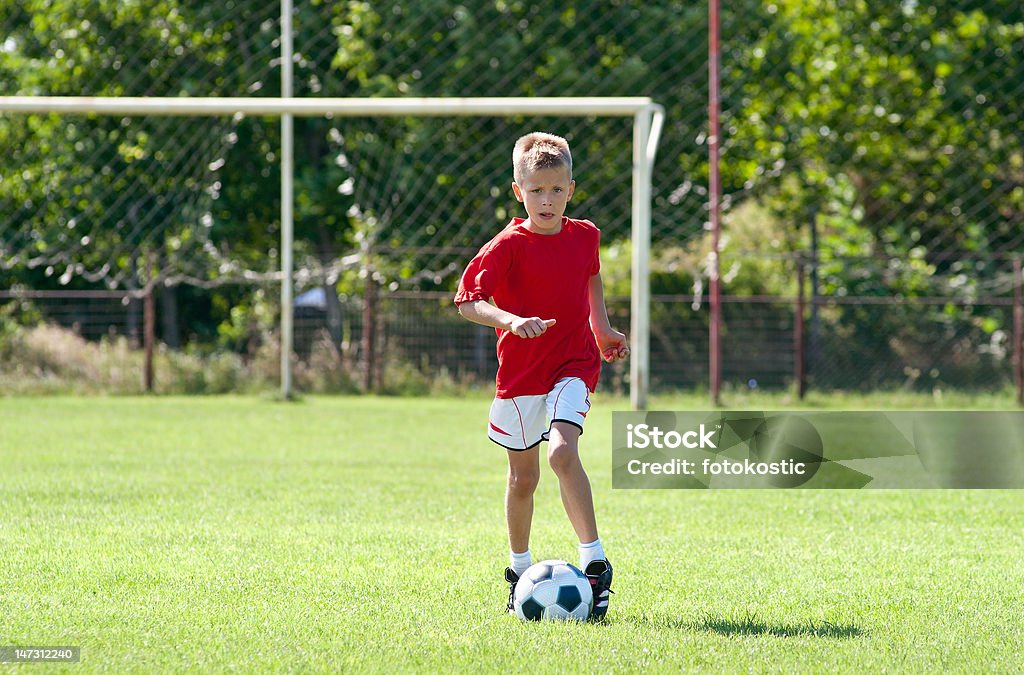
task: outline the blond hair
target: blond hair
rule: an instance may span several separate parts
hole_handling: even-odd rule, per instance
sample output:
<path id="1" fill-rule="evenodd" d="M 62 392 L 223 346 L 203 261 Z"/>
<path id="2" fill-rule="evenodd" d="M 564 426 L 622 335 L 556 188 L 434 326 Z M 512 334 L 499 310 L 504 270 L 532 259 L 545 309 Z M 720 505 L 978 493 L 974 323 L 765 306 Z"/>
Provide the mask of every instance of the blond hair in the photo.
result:
<path id="1" fill-rule="evenodd" d="M 568 170 L 570 180 L 572 176 L 572 158 L 568 143 L 565 138 L 544 132 L 533 132 L 518 139 L 514 147 L 512 157 L 513 161 L 514 179 L 517 183 L 521 181 L 525 173 L 543 169 L 564 166 Z"/>

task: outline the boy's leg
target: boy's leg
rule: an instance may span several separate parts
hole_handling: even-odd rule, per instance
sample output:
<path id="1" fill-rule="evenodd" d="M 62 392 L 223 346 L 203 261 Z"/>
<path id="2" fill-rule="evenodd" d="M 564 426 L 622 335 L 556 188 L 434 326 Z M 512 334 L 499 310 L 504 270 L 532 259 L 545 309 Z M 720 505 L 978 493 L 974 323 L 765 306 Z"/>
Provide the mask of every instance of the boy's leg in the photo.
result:
<path id="1" fill-rule="evenodd" d="M 506 610 L 512 614 L 515 587 L 521 575 L 529 565 L 529 539 L 532 522 L 533 508 L 533 496 L 539 481 L 539 443 L 526 450 L 518 451 L 508 450 L 509 472 L 505 500 L 505 507 L 511 558 L 511 565 L 505 571 L 505 581 L 509 583 L 509 596 Z"/>
<path id="2" fill-rule="evenodd" d="M 580 541 L 580 565 L 592 585 L 594 599 L 591 616 L 595 620 L 603 619 L 607 612 L 611 592 L 612 570 L 598 538 L 591 485 L 579 458 L 579 440 L 589 407 L 589 392 L 584 383 L 577 378 L 566 378 L 559 381 L 547 398 L 548 415 L 551 420 L 548 454 L 549 462 L 559 479 L 563 505 Z"/>
<path id="3" fill-rule="evenodd" d="M 566 422 L 556 421 L 551 424 L 549 435 L 548 461 L 558 479 L 562 501 L 567 515 L 581 543 L 591 542 L 598 539 L 596 519 L 590 482 L 580 460 L 578 446 L 581 430 L 574 425 Z"/>
<path id="4" fill-rule="evenodd" d="M 505 498 L 505 509 L 510 549 L 514 554 L 528 551 L 534 504 L 534 494 L 539 481 L 539 444 L 528 449 L 519 451 L 507 450 L 509 466 L 507 486 Z"/>
<path id="5" fill-rule="evenodd" d="M 551 425 L 548 454 L 549 462 L 559 479 L 563 504 L 581 544 L 600 548 L 590 483 L 579 458 L 578 441 L 581 432 L 579 428 L 569 423 L 556 421 Z M 591 615 L 596 621 L 602 619 L 607 613 L 611 590 L 612 568 L 602 551 L 599 559 L 593 559 L 584 565 L 583 571 L 590 581 L 593 591 L 593 607 Z M 585 546 L 581 546 L 582 557 Z"/>
<path id="6" fill-rule="evenodd" d="M 510 565 L 505 571 L 505 581 L 509 583 L 509 598 L 507 609 L 511 612 L 514 588 L 519 577 L 530 565 L 529 539 L 533 513 L 533 496 L 539 480 L 539 446 L 545 430 L 545 396 L 536 395 L 506 399 L 494 398 L 489 416 L 488 437 L 506 449 L 509 467 L 505 503 L 508 538 L 510 547 Z"/>

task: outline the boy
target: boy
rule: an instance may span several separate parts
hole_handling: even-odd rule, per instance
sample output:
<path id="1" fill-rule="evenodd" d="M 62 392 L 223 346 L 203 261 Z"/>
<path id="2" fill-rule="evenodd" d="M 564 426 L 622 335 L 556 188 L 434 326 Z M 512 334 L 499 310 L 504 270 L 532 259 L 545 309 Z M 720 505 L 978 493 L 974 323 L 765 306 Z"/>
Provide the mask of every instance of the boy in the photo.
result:
<path id="1" fill-rule="evenodd" d="M 580 563 L 594 590 L 593 618 L 600 619 L 607 613 L 612 571 L 598 536 L 590 482 L 579 459 L 578 442 L 600 372 L 601 356 L 610 363 L 627 357 L 629 352 L 625 336 L 611 327 L 605 307 L 599 260 L 599 231 L 592 222 L 562 216 L 574 190 L 571 154 L 566 139 L 537 131 L 518 139 L 513 152 L 514 195 L 525 207 L 528 218 L 515 218 L 474 256 L 462 276 L 455 300 L 461 315 L 471 321 L 495 328 L 498 335 L 496 393 L 489 416 L 489 439 L 506 448 L 509 467 L 505 504 L 511 563 L 504 575 L 510 585 L 509 612 L 517 579 L 532 563 L 529 541 L 533 511 L 533 497 L 539 478 L 539 444 L 548 441 L 547 459 L 559 481 L 562 503 L 579 540 Z"/>

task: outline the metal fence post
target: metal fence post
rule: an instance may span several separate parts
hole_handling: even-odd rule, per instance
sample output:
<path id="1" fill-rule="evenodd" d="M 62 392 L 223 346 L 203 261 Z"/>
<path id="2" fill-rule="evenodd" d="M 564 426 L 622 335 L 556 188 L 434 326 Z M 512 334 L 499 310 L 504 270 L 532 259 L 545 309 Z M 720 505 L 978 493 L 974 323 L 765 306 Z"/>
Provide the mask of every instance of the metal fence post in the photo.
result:
<path id="1" fill-rule="evenodd" d="M 366 282 L 364 293 L 362 349 L 363 353 L 363 390 L 367 393 L 376 390 L 376 350 L 377 292 L 373 267 L 367 267 Z"/>
<path id="2" fill-rule="evenodd" d="M 1024 406 L 1024 275 L 1020 258 L 1015 258 L 1013 262 L 1014 288 L 1013 327 L 1014 377 L 1017 390 L 1017 401 L 1019 406 Z"/>
<path id="3" fill-rule="evenodd" d="M 151 279 L 147 286 L 144 301 L 144 328 L 143 332 L 144 350 L 144 388 L 147 393 L 152 393 L 154 389 L 154 355 L 155 333 L 155 300 L 154 296 L 155 286 Z"/>
<path id="4" fill-rule="evenodd" d="M 794 376 L 799 399 L 804 399 L 806 392 L 806 383 L 805 368 L 806 358 L 805 354 L 804 321 L 805 310 L 804 295 L 805 273 L 803 260 L 797 258 L 797 288 L 794 317 Z"/>

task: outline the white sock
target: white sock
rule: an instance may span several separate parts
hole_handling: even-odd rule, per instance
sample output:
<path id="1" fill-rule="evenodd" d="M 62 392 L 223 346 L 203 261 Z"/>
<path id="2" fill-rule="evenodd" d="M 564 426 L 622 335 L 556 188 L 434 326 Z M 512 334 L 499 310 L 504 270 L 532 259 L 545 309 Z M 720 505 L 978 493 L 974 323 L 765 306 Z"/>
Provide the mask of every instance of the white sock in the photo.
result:
<path id="1" fill-rule="evenodd" d="M 605 559 L 605 552 L 599 538 L 594 541 L 589 543 L 579 543 L 580 569 L 585 571 L 587 565 L 596 560 L 601 560 Z"/>
<path id="2" fill-rule="evenodd" d="M 532 564 L 531 552 L 528 548 L 525 552 L 519 553 L 510 551 L 510 566 L 515 574 L 521 576 Z"/>

